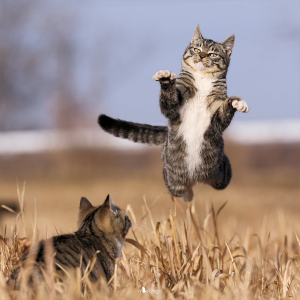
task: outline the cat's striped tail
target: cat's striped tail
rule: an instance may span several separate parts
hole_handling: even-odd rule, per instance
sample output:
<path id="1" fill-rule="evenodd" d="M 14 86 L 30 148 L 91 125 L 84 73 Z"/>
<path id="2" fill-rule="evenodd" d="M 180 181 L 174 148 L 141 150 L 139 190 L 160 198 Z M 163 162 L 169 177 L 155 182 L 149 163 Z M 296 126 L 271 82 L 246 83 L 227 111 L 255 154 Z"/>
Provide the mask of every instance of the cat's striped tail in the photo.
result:
<path id="1" fill-rule="evenodd" d="M 99 116 L 98 121 L 99 124 L 103 130 L 115 136 L 133 141 L 150 145 L 159 145 L 163 144 L 166 138 L 167 134 L 167 126 L 151 126 L 151 125 L 135 123 L 112 118 L 103 114 Z"/>

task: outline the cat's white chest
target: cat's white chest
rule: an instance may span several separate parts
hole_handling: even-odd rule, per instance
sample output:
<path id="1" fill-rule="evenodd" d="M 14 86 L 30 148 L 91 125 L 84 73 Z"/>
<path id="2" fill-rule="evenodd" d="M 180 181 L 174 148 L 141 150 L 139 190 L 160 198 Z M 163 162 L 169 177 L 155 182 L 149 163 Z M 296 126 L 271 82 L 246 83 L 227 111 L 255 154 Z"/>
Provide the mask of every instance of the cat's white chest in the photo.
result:
<path id="1" fill-rule="evenodd" d="M 179 135 L 181 135 L 183 139 L 186 144 L 186 162 L 190 178 L 193 178 L 196 169 L 201 163 L 201 155 L 200 157 L 201 148 L 204 138 L 204 134 L 208 128 L 210 124 L 211 120 L 211 115 L 207 107 L 207 97 L 210 93 L 212 89 L 213 82 L 211 78 L 202 78 L 197 75 L 195 85 L 198 90 L 194 96 L 185 103 L 181 109 L 180 114 L 181 120 L 181 124 L 179 128 Z"/>

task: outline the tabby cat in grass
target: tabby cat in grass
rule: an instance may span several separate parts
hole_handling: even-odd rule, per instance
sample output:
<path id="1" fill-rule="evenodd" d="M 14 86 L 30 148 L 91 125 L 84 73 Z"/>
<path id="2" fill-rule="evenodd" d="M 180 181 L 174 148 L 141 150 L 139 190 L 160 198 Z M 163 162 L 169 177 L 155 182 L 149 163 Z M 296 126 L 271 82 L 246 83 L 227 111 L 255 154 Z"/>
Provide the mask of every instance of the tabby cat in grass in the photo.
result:
<path id="1" fill-rule="evenodd" d="M 166 186 L 172 196 L 181 197 L 186 201 L 191 201 L 193 197 L 192 187 L 199 182 L 207 183 L 216 189 L 225 189 L 231 180 L 231 167 L 228 159 L 224 152 L 223 132 L 229 125 L 236 111 L 247 113 L 249 109 L 245 101 L 238 97 L 227 97 L 227 91 L 226 76 L 235 39 L 233 35 L 220 44 L 203 37 L 197 24 L 192 40 L 183 55 L 181 71 L 178 77 L 169 71 L 159 71 L 153 77 L 154 81 L 159 81 L 161 86 L 160 95 L 160 108 L 162 113 L 168 120 L 168 126 L 154 126 L 129 122 L 111 118 L 105 115 L 99 115 L 99 124 L 105 131 L 115 136 L 150 145 L 162 145 L 162 151 L 163 175 Z"/>
<path id="2" fill-rule="evenodd" d="M 59 278 L 63 278 L 66 274 L 65 269 L 70 275 L 77 268 L 81 268 L 82 275 L 86 270 L 88 265 L 95 258 L 95 263 L 89 274 L 89 278 L 93 282 L 97 281 L 101 275 L 105 276 L 108 281 L 114 272 L 116 258 L 120 257 L 121 249 L 126 235 L 131 226 L 131 222 L 125 212 L 113 204 L 109 194 L 104 202 L 101 206 L 95 207 L 87 198 L 81 197 L 77 226 L 78 224 L 78 229 L 75 233 L 56 236 L 40 242 L 24 255 L 21 261 L 23 268 L 29 256 L 33 254 L 33 259 L 36 263 L 28 278 L 29 283 L 36 285 L 42 278 L 42 273 L 41 268 L 46 269 L 47 262 L 50 263 L 54 253 L 55 272 Z M 20 285 L 20 268 L 18 268 L 12 274 L 8 283 L 13 288 L 18 289 Z"/>

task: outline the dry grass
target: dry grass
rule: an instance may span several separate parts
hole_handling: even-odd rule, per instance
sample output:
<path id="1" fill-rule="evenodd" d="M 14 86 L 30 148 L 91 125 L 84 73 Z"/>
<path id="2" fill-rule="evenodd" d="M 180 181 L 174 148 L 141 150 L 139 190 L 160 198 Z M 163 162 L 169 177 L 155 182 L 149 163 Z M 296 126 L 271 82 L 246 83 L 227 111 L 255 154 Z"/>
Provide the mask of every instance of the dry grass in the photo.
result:
<path id="1" fill-rule="evenodd" d="M 76 220 L 80 196 L 86 196 L 96 205 L 102 203 L 107 193 L 111 193 L 117 205 L 126 210 L 134 225 L 127 237 L 121 257 L 117 263 L 115 276 L 108 285 L 102 280 L 98 286 L 91 285 L 86 276 L 82 279 L 80 274 L 64 283 L 48 281 L 48 287 L 39 289 L 38 299 L 218 299 L 300 299 L 300 232 L 299 145 L 257 146 L 240 146 L 228 144 L 227 151 L 233 167 L 233 179 L 228 188 L 220 192 L 204 185 L 195 186 L 195 198 L 191 206 L 180 200 L 172 202 L 163 183 L 159 150 L 133 153 L 82 151 L 28 155 L 9 157 L 0 157 L 0 203 L 13 208 L 17 213 L 0 211 L 0 299 L 33 299 L 30 290 L 25 284 L 20 291 L 11 292 L 6 286 L 6 280 L 26 249 L 39 239 L 76 230 Z M 162 291 L 155 293 L 139 293 L 143 286 L 147 290 Z M 15 177 L 19 178 L 20 188 L 17 193 Z M 26 180 L 26 194 L 23 188 L 23 180 Z"/>
<path id="2" fill-rule="evenodd" d="M 181 200 L 175 200 L 170 209 L 169 215 L 157 222 L 153 218 L 149 207 L 144 197 L 143 209 L 144 213 L 139 219 L 135 214 L 131 206 L 127 205 L 126 210 L 134 225 L 131 234 L 126 240 L 121 256 L 116 265 L 116 272 L 108 285 L 102 279 L 97 286 L 90 283 L 86 276 L 81 277 L 79 271 L 74 278 L 70 276 L 67 282 L 52 281 L 48 279 L 46 287 L 42 286 L 34 292 L 38 299 L 131 299 L 135 298 L 152 299 L 281 299 L 288 298 L 299 299 L 300 273 L 300 241 L 294 228 L 286 228 L 285 222 L 279 218 L 280 226 L 286 233 L 282 236 L 264 223 L 260 234 L 255 234 L 248 228 L 242 237 L 235 232 L 228 233 L 219 219 L 220 215 L 226 212 L 226 202 L 220 207 L 216 208 L 211 204 L 203 204 L 201 217 L 193 204 L 184 209 Z M 19 291 L 11 291 L 6 286 L 6 280 L 24 252 L 37 237 L 36 218 L 33 223 L 33 236 L 28 238 L 18 238 L 22 231 L 26 234 L 26 228 L 23 191 L 18 193 L 21 208 L 21 212 L 17 217 L 14 229 L 11 236 L 6 232 L 0 236 L 1 255 L 0 262 L 0 299 L 33 299 L 32 290 L 24 283 Z M 142 288 L 153 293 L 141 293 Z"/>

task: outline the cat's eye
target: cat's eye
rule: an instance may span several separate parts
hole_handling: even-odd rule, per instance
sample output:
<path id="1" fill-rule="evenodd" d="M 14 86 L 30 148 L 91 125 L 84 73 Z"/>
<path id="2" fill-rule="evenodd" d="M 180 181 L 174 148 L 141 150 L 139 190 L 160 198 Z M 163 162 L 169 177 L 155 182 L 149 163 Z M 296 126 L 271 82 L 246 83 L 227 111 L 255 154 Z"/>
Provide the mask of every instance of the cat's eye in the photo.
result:
<path id="1" fill-rule="evenodd" d="M 199 53 L 200 51 L 200 49 L 194 48 L 194 51 L 195 53 Z"/>
<path id="2" fill-rule="evenodd" d="M 214 53 L 210 53 L 209 56 L 213 58 L 219 57 L 218 56 L 218 55 Z"/>

